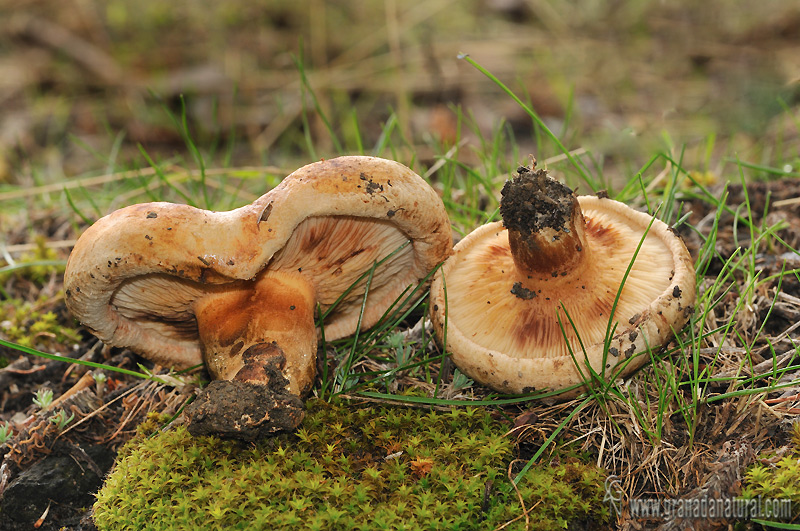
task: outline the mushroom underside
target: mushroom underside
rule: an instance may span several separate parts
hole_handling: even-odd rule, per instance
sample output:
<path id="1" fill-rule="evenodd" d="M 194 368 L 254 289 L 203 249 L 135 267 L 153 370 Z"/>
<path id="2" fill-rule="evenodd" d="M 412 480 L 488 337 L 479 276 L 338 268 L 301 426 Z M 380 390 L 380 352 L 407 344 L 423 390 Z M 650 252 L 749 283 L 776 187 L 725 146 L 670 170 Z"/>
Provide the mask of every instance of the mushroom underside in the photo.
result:
<path id="1" fill-rule="evenodd" d="M 514 358 L 557 358 L 581 351 L 581 345 L 594 345 L 603 341 L 614 309 L 612 324 L 622 322 L 621 330 L 630 326 L 627 322 L 633 316 L 644 312 L 670 287 L 675 268 L 673 260 L 653 257 L 671 256 L 671 252 L 662 241 L 654 237 L 646 238 L 625 282 L 615 309 L 613 303 L 640 238 L 630 226 L 622 226 L 607 214 L 589 210 L 584 212 L 587 220 L 586 235 L 589 258 L 580 271 L 568 277 L 563 276 L 531 278 L 515 269 L 508 245 L 508 232 L 499 226 L 494 231 L 488 230 L 480 245 L 473 245 L 460 256 L 460 266 L 446 271 L 449 321 L 475 343 L 486 349 L 502 352 Z M 492 327 L 481 326 L 481 322 L 492 322 Z"/>
<path id="2" fill-rule="evenodd" d="M 633 355 L 660 346 L 688 319 L 694 300 L 694 292 L 682 286 L 693 283 L 691 261 L 680 239 L 661 222 L 607 199 L 581 196 L 580 201 L 585 219 L 585 248 L 576 249 L 584 256 L 572 270 L 546 274 L 520 270 L 515 264 L 509 244 L 509 232 L 500 221 L 480 227 L 457 246 L 455 255 L 445 263 L 433 286 L 433 314 L 440 340 L 444 337 L 445 309 L 447 313 L 447 347 L 458 367 L 476 380 L 502 392 L 524 393 L 536 388 L 561 388 L 583 382 L 588 373 L 586 363 L 596 371 L 605 371 L 622 362 L 624 375 L 642 365 L 644 357 Z M 446 284 L 447 300 L 443 297 Z"/>
<path id="3" fill-rule="evenodd" d="M 348 335 L 354 331 L 364 295 L 368 274 L 373 265 L 387 257 L 375 270 L 369 287 L 368 308 L 385 308 L 408 286 L 418 281 L 414 271 L 415 256 L 413 246 L 402 232 L 388 222 L 345 216 L 310 217 L 299 224 L 282 250 L 276 253 L 256 278 L 249 280 L 232 279 L 228 282 L 211 284 L 180 278 L 180 267 L 161 273 L 150 273 L 123 281 L 112 296 L 110 304 L 119 322 L 117 329 L 120 335 L 112 341 L 121 346 L 130 346 L 136 350 L 137 341 L 146 337 L 151 344 L 162 345 L 163 361 L 183 367 L 202 362 L 202 358 L 194 307 L 202 298 L 229 293 L 249 293 L 268 272 L 289 272 L 299 274 L 315 287 L 314 298 L 324 312 L 337 304 L 324 323 L 326 338 L 334 339 Z M 381 316 L 374 309 L 363 316 L 362 326 L 372 326 Z M 181 363 L 174 364 L 174 354 L 165 350 L 184 350 Z M 159 362 L 159 349 L 151 349 L 146 355 Z"/>

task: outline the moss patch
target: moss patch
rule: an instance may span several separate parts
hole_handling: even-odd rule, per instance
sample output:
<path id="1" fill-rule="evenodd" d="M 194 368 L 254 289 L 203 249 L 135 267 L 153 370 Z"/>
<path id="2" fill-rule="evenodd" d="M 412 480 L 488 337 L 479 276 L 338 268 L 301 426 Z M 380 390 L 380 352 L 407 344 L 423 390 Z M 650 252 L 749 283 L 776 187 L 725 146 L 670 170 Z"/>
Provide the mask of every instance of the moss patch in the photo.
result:
<path id="1" fill-rule="evenodd" d="M 294 529 L 460 529 L 493 528 L 515 519 L 506 529 L 524 529 L 526 519 L 519 499 L 524 500 L 532 529 L 562 529 L 570 523 L 591 522 L 601 528 L 609 523 L 608 509 L 602 502 L 603 472 L 575 458 L 561 458 L 558 465 L 533 467 L 520 482 L 518 495 L 506 473 L 518 450 L 513 439 L 505 435 L 508 426 L 479 409 L 461 409 L 442 413 L 410 408 L 373 407 L 315 400 L 308 402 L 308 414 L 301 430 L 248 445 L 212 437 L 191 438 L 183 427 L 152 435 L 140 434 L 122 449 L 115 469 L 99 493 L 93 515 L 99 529 L 139 529 L 158 521 L 159 529 L 215 528 Z"/>
<path id="2" fill-rule="evenodd" d="M 755 515 L 770 521 L 791 521 L 796 524 L 796 518 L 800 510 L 800 424 L 795 423 L 789 451 L 779 457 L 773 454 L 762 454 L 760 460 L 750 466 L 746 472 L 744 486 L 742 490 L 742 498 L 750 500 L 762 500 L 755 507 L 761 510 L 762 514 Z"/>
<path id="3" fill-rule="evenodd" d="M 15 298 L 10 300 L 0 301 L 0 336 L 27 347 L 48 347 L 53 344 L 68 345 L 79 343 L 81 339 L 77 330 L 63 324 L 57 314 L 52 311 L 44 311 L 50 303 L 46 296 L 42 296 L 34 303 Z"/>

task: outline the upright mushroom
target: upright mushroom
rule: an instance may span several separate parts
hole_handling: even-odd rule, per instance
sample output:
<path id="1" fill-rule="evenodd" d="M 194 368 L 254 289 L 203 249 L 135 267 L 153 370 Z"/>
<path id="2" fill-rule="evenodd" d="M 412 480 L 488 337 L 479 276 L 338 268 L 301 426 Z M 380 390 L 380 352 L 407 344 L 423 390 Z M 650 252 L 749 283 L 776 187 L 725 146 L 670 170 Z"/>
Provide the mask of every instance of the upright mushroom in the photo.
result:
<path id="1" fill-rule="evenodd" d="M 482 384 L 504 393 L 521 394 L 543 389 L 559 390 L 582 383 L 589 374 L 587 362 L 595 372 L 611 375 L 617 364 L 626 363 L 620 374 L 625 375 L 642 365 L 648 357 L 633 355 L 662 345 L 687 322 L 695 300 L 694 266 L 682 239 L 663 222 L 611 199 L 591 196 L 576 197 L 571 189 L 548 176 L 545 170 L 535 170 L 535 161 L 531 168 L 519 167 L 518 176 L 504 185 L 500 210 L 503 221 L 482 226 L 460 241 L 433 280 L 431 310 L 435 333 L 446 345 L 459 369 Z M 623 279 L 641 241 L 641 246 L 623 285 Z M 618 304 L 613 305 L 622 285 Z M 608 330 L 613 334 L 606 346 Z"/>
<path id="2" fill-rule="evenodd" d="M 160 202 L 134 205 L 117 211 L 97 221 L 78 240 L 68 262 L 64 279 L 68 309 L 92 332 L 109 345 L 128 348 L 164 366 L 183 368 L 204 362 L 214 379 L 191 413 L 195 433 L 209 431 L 250 439 L 278 429 L 293 429 L 302 419 L 302 398 L 310 392 L 315 378 L 317 342 L 315 319 L 317 303 L 325 312 L 341 299 L 323 323 L 326 339 L 341 338 L 356 331 L 366 287 L 365 275 L 376 263 L 361 321 L 362 328 L 372 326 L 409 285 L 418 283 L 451 252 L 450 226 L 440 198 L 424 180 L 400 163 L 371 157 L 342 157 L 307 165 L 285 178 L 278 186 L 249 205 L 227 212 L 211 212 L 184 205 Z"/>

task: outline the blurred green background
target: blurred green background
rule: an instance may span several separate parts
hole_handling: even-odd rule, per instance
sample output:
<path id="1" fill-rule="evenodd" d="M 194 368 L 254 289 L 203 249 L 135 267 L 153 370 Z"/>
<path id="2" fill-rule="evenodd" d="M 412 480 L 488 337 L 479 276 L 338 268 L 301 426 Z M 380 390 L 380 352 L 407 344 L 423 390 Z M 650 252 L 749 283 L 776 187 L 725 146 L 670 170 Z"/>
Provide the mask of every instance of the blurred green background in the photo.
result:
<path id="1" fill-rule="evenodd" d="M 683 150 L 688 167 L 713 172 L 721 159 L 736 157 L 753 162 L 797 162 L 800 88 L 800 4 L 793 0 L 696 1 L 500 0 L 351 1 L 295 0 L 252 1 L 2 0 L 0 4 L 0 183 L 24 186 L 98 172 L 145 166 L 138 144 L 159 161 L 188 151 L 175 120 L 185 112 L 186 125 L 209 166 L 270 164 L 291 170 L 310 159 L 357 151 L 359 140 L 368 152 L 392 121 L 398 160 L 429 164 L 447 146 L 462 141 L 461 159 L 469 165 L 469 150 L 504 127 L 523 158 L 532 152 L 542 159 L 557 153 L 539 153 L 531 119 L 480 72 L 456 56 L 466 52 L 531 104 L 569 149 L 587 149 L 607 176 L 628 179 L 658 150 Z M 305 109 L 315 153 L 310 153 L 302 118 Z M 340 143 L 333 141 L 315 105 L 330 122 Z"/>

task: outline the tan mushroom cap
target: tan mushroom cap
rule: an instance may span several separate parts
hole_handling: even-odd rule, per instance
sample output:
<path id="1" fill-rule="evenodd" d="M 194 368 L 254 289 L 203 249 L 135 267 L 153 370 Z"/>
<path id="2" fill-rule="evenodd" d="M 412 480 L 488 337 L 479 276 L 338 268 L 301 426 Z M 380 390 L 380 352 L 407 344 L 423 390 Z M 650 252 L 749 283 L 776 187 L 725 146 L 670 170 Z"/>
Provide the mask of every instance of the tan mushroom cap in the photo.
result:
<path id="1" fill-rule="evenodd" d="M 203 311 L 203 320 L 221 328 L 210 341 L 227 342 L 253 325 L 248 316 L 255 312 L 263 322 L 279 321 L 278 339 L 292 340 L 294 326 L 312 326 L 318 302 L 325 311 L 377 261 L 392 256 L 374 270 L 361 328 L 370 327 L 408 286 L 415 285 L 452 251 L 449 223 L 440 198 L 423 179 L 401 164 L 380 158 L 354 156 L 337 158 L 308 165 L 290 174 L 278 186 L 251 204 L 228 212 L 211 212 L 184 205 L 159 202 L 128 206 L 99 220 L 81 235 L 68 261 L 65 275 L 66 305 L 81 322 L 107 344 L 129 348 L 158 363 L 183 369 L 204 361 L 196 314 Z M 325 320 L 325 337 L 333 340 L 355 332 L 367 281 L 362 279 Z M 230 378 L 241 366 L 212 360 L 211 373 L 221 378 Z M 304 375 L 286 375 L 313 379 L 314 359 L 302 361 Z M 308 392 L 309 383 L 304 381 L 291 390 L 296 393 Z M 265 310 L 262 294 L 276 309 L 274 315 Z M 236 316 L 218 310 L 225 304 Z M 211 304 L 215 297 L 225 299 L 219 304 Z"/>
<path id="2" fill-rule="evenodd" d="M 585 365 L 587 359 L 595 371 L 611 375 L 617 363 L 628 363 L 621 375 L 629 374 L 649 359 L 647 355 L 631 356 L 661 346 L 686 323 L 695 301 L 695 279 L 691 258 L 680 237 L 662 222 L 608 198 L 584 196 L 576 198 L 584 217 L 583 244 L 575 244 L 580 259 L 564 271 L 556 270 L 545 274 L 522 270 L 516 265 L 509 246 L 509 230 L 500 222 L 483 225 L 456 245 L 455 254 L 446 261 L 434 280 L 431 291 L 434 328 L 441 341 L 444 337 L 445 310 L 447 314 L 446 347 L 460 370 L 482 384 L 504 393 L 523 394 L 535 390 L 560 389 L 584 382 L 570 355 L 570 348 L 586 377 L 589 373 Z M 612 318 L 612 308 L 624 275 L 645 232 L 646 236 L 625 282 Z M 603 368 L 604 345 L 610 318 L 615 326 Z"/>

